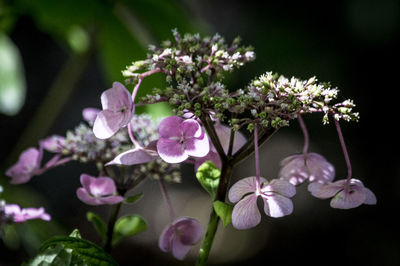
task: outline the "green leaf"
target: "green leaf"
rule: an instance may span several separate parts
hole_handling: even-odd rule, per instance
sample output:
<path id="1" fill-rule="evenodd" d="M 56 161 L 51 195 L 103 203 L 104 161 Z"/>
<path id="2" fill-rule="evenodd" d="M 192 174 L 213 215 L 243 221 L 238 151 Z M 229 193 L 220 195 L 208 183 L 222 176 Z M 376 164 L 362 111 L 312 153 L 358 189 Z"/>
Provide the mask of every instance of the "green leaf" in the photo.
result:
<path id="1" fill-rule="evenodd" d="M 130 216 L 126 216 L 119 218 L 114 227 L 114 231 L 112 245 L 116 244 L 123 239 L 137 234 L 146 230 L 147 228 L 147 223 L 141 216 L 137 215 L 128 215 Z"/>
<path id="2" fill-rule="evenodd" d="M 197 171 L 196 176 L 198 180 L 203 187 L 211 196 L 214 199 L 216 195 L 219 183 L 219 179 L 221 175 L 221 172 L 217 166 L 210 161 L 207 161 L 200 165 Z"/>
<path id="3" fill-rule="evenodd" d="M 222 219 L 225 228 L 232 220 L 232 214 L 233 206 L 229 205 L 228 204 L 221 201 L 215 201 L 213 204 L 214 209 L 217 215 Z"/>
<path id="4" fill-rule="evenodd" d="M 33 266 L 44 266 L 51 265 L 70 266 L 74 265 L 78 266 L 99 265 L 99 266 L 118 265 L 109 254 L 108 254 L 101 248 L 95 244 L 87 240 L 77 237 L 70 237 L 56 236 L 44 242 L 40 247 L 38 255 L 29 262 L 28 265 Z M 73 235 L 80 236 L 79 231 L 74 230 Z"/>
<path id="5" fill-rule="evenodd" d="M 129 197 L 123 200 L 125 201 L 122 203 L 128 204 L 132 204 L 136 202 L 137 201 L 142 198 L 143 194 L 144 193 L 140 193 Z"/>
<path id="6" fill-rule="evenodd" d="M 87 212 L 86 215 L 88 221 L 92 223 L 93 226 L 97 232 L 102 238 L 103 240 L 106 239 L 106 235 L 107 229 L 106 225 L 102 219 L 96 214 L 92 212 Z"/>
<path id="7" fill-rule="evenodd" d="M 78 238 L 82 239 L 81 235 L 78 229 L 74 229 L 69 236 L 70 237 Z"/>
<path id="8" fill-rule="evenodd" d="M 9 37 L 0 31 L 0 81 L 0 113 L 8 115 L 16 115 L 22 107 L 25 100 L 26 87 L 23 66 L 21 58 L 18 49 Z"/>

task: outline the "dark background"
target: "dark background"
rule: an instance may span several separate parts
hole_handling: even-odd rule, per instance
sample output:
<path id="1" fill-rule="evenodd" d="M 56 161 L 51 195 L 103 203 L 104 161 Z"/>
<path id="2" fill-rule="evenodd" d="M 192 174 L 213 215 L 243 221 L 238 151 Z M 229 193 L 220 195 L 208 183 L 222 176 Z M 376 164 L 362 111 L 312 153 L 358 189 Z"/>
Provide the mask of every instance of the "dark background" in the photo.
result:
<path id="1" fill-rule="evenodd" d="M 232 233 L 231 243 L 221 244 L 226 253 L 214 254 L 209 265 L 252 265 L 258 263 L 273 265 L 400 265 L 400 247 L 397 214 L 400 192 L 398 142 L 398 130 L 394 127 L 398 122 L 398 59 L 400 20 L 400 3 L 394 0 L 306 1 L 210 1 L 173 0 L 171 5 L 156 0 L 133 2 L 91 1 L 92 7 L 75 6 L 77 14 L 71 13 L 70 17 L 57 16 L 55 4 L 39 1 L 41 5 L 28 5 L 26 1 L 5 2 L 13 11 L 14 20 L 6 31 L 20 51 L 24 65 L 27 87 L 26 103 L 16 116 L 0 115 L 0 124 L 2 141 L 0 155 L 2 172 L 17 160 L 19 153 L 46 135 L 61 134 L 77 125 L 81 120 L 81 110 L 86 106 L 100 107 L 99 95 L 115 80 L 123 80 L 119 71 L 132 61 L 145 57 L 145 43 L 149 40 L 160 41 L 171 37 L 170 29 L 177 27 L 180 32 L 190 31 L 205 34 L 220 33 L 229 42 L 239 35 L 245 44 L 254 46 L 258 59 L 231 74 L 227 82 L 229 87 L 236 89 L 244 86 L 253 78 L 267 71 L 275 71 L 288 77 L 294 76 L 305 79 L 316 75 L 320 81 L 329 81 L 340 89 L 342 99 L 353 98 L 362 117 L 358 123 L 341 123 L 353 166 L 354 177 L 359 179 L 376 194 L 378 204 L 344 211 L 330 208 L 329 202 L 311 198 L 302 186 L 294 199 L 295 211 L 291 216 L 279 219 L 264 218 L 258 227 L 247 232 L 251 237 L 245 241 L 229 226 L 227 231 Z M 56 225 L 48 226 L 46 222 L 32 221 L 32 225 L 16 227 L 24 232 L 14 246 L 0 244 L 0 265 L 17 265 L 33 256 L 40 239 L 49 235 L 30 231 L 39 230 L 66 234 L 77 226 L 84 236 L 94 241 L 98 240 L 84 218 L 87 208 L 75 198 L 74 191 L 79 185 L 79 173 L 94 172 L 94 166 L 83 166 L 75 162 L 51 171 L 25 185 L 9 186 L 3 173 L 0 180 L 5 189 L 7 202 L 16 202 L 27 207 L 32 202 L 44 205 L 52 215 Z M 193 257 L 181 263 L 158 250 L 156 240 L 124 242 L 113 254 L 122 265 L 192 265 Z M 336 168 L 337 178 L 344 178 L 346 174 L 345 164 L 333 124 L 322 126 L 320 115 L 304 117 L 310 132 L 312 149 L 323 154 Z M 263 162 L 263 173 L 277 174 L 279 160 L 292 153 L 301 151 L 302 135 L 296 123 L 283 129 L 263 147 L 262 154 L 272 160 Z M 78 60 L 74 67 L 87 64 L 77 76 L 70 95 L 60 100 L 50 95 L 50 106 L 36 124 L 31 123 L 69 60 Z M 63 38 L 64 29 L 75 23 L 82 23 L 95 37 L 89 55 L 74 53 Z M 136 29 L 132 37 L 127 27 L 113 18 L 113 12 L 106 13 L 120 3 L 129 7 L 138 19 L 132 23 L 151 33 L 149 38 Z M 190 168 L 181 184 L 171 188 L 172 198 L 188 201 L 195 199 L 180 198 L 181 192 L 199 189 Z M 144 83 L 144 89 L 163 85 L 161 78 Z M 69 6 L 79 1 L 62 1 L 58 4 L 69 10 L 75 9 Z M 150 205 L 141 215 L 154 215 L 156 207 Z M 55 114 L 54 121 L 45 121 L 59 106 L 63 106 Z M 252 176 L 252 161 L 243 164 Z M 203 229 L 206 225 L 209 205 L 203 204 L 206 211 Z M 90 13 L 93 17 L 81 19 L 83 11 Z M 26 241 L 24 235 L 33 235 Z"/>

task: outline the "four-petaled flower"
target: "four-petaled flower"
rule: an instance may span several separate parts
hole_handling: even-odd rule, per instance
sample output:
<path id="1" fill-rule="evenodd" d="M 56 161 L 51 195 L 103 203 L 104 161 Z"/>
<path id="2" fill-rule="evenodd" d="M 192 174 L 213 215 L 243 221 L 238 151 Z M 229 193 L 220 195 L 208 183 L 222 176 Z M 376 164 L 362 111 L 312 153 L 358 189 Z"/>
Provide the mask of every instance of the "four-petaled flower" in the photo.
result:
<path id="1" fill-rule="evenodd" d="M 195 119 L 189 119 L 185 120 L 176 116 L 166 117 L 160 124 L 159 131 L 160 138 L 157 143 L 157 150 L 160 157 L 165 161 L 169 163 L 179 163 L 185 161 L 189 156 L 200 157 L 206 156 L 210 150 L 208 137 L 202 130 L 200 125 Z"/>
<path id="2" fill-rule="evenodd" d="M 49 214 L 46 213 L 43 207 L 37 208 L 28 208 L 22 209 L 16 204 L 7 204 L 5 205 L 4 206 L 3 211 L 7 219 L 12 219 L 13 222 L 18 223 L 22 223 L 28 220 L 35 219 L 41 219 L 46 221 L 50 221 L 51 218 Z"/>
<path id="3" fill-rule="evenodd" d="M 96 137 L 100 139 L 105 139 L 109 138 L 115 134 L 119 129 L 127 125 L 131 121 L 133 113 L 134 105 L 132 101 L 131 94 L 122 84 L 118 82 L 114 82 L 112 88 L 107 90 L 102 93 L 101 97 L 101 101 L 103 110 L 98 113 L 95 121 L 93 127 L 93 131 Z"/>
<path id="4" fill-rule="evenodd" d="M 18 162 L 12 166 L 6 171 L 6 175 L 12 178 L 10 183 L 15 184 L 19 184 L 28 182 L 31 178 L 33 176 L 39 171 L 42 158 L 42 153 L 43 155 L 42 149 L 39 150 L 35 148 L 29 148 L 22 153 L 19 158 Z"/>
<path id="5" fill-rule="evenodd" d="M 162 251 L 167 252 L 171 252 L 174 257 L 182 261 L 190 250 L 191 247 L 200 241 L 202 236 L 202 228 L 200 223 L 196 220 L 192 218 L 186 217 L 182 217 L 175 220 L 170 224 L 166 226 L 159 238 L 159 246 Z"/>
<path id="6" fill-rule="evenodd" d="M 298 185 L 302 183 L 308 179 L 309 182 L 315 182 L 324 183 L 332 181 L 335 175 L 335 171 L 334 166 L 327 161 L 323 156 L 316 153 L 309 153 L 305 154 L 298 154 L 292 155 L 286 158 L 281 161 L 281 169 L 279 175 L 279 177 L 290 182 L 290 183 L 294 185 Z"/>
<path id="7" fill-rule="evenodd" d="M 292 184 L 285 180 L 275 179 L 269 182 L 264 178 L 260 176 L 260 187 L 257 187 L 256 182 L 256 176 L 248 177 L 240 180 L 231 187 L 229 191 L 229 200 L 236 204 L 233 209 L 232 216 L 232 223 L 235 228 L 241 230 L 252 228 L 259 224 L 261 220 L 261 215 L 257 206 L 257 200 L 260 195 L 264 203 L 264 211 L 268 216 L 276 218 L 291 214 L 293 210 L 293 205 L 290 198 L 294 196 L 296 192 L 295 188 Z"/>
<path id="8" fill-rule="evenodd" d="M 362 204 L 375 205 L 377 201 L 375 196 L 373 192 L 364 186 L 360 180 L 354 179 L 350 179 L 350 182 L 346 182 L 348 181 L 344 179 L 335 182 L 326 184 L 314 183 L 309 184 L 308 189 L 315 197 L 322 199 L 332 198 L 330 205 L 332 208 L 345 209 L 356 208 Z"/>
<path id="9" fill-rule="evenodd" d="M 80 178 L 81 183 L 83 187 L 77 189 L 77 196 L 80 200 L 89 205 L 115 204 L 123 201 L 123 197 L 116 194 L 116 187 L 114 181 L 109 177 L 100 177 L 96 178 L 85 174 L 82 174 Z"/>

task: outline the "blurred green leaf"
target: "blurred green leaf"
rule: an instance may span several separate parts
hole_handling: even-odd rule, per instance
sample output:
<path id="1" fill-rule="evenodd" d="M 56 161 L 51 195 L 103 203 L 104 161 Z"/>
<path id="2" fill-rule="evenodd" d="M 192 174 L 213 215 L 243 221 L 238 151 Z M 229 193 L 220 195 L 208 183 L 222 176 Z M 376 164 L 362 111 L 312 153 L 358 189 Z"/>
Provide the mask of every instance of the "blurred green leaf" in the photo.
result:
<path id="1" fill-rule="evenodd" d="M 16 115 L 22 107 L 25 99 L 26 87 L 22 60 L 17 47 L 13 43 L 11 39 L 6 35 L 4 33 L 0 32 L 0 105 L 0 112 L 9 115 Z"/>
<path id="2" fill-rule="evenodd" d="M 4 233 L 1 235 L 1 239 L 6 247 L 12 250 L 16 250 L 20 247 L 21 243 L 20 237 L 19 237 L 14 225 L 12 224 L 5 226 L 4 231 L 0 233 Z"/>
<path id="3" fill-rule="evenodd" d="M 143 197 L 143 193 L 140 193 L 129 197 L 124 200 L 125 205 L 126 204 L 130 204 L 134 203 Z"/>
<path id="4" fill-rule="evenodd" d="M 28 265 L 35 266 L 55 265 L 70 266 L 74 265 L 78 266 L 97 265 L 118 265 L 109 254 L 95 244 L 87 240 L 75 237 L 66 237 L 56 236 L 46 241 L 42 244 L 36 257 L 30 261 Z"/>
<path id="5" fill-rule="evenodd" d="M 141 216 L 137 215 L 128 215 L 130 216 L 126 216 L 119 218 L 114 227 L 114 233 L 113 238 L 112 245 L 116 245 L 117 243 L 123 239 L 137 234 L 146 230 L 147 230 L 147 223 Z"/>
<path id="6" fill-rule="evenodd" d="M 221 175 L 221 172 L 217 166 L 210 161 L 207 161 L 202 164 L 198 168 L 196 173 L 196 177 L 205 190 L 211 195 L 212 199 L 214 199 L 217 192 L 218 187 L 219 183 L 219 179 Z"/>
<path id="7" fill-rule="evenodd" d="M 106 225 L 102 219 L 96 214 L 92 212 L 87 212 L 86 215 L 88 221 L 91 222 L 96 231 L 101 237 L 103 240 L 106 239 L 106 235 L 107 229 Z"/>
<path id="8" fill-rule="evenodd" d="M 229 205 L 228 204 L 221 201 L 215 201 L 213 204 L 214 209 L 216 213 L 221 219 L 223 222 L 225 228 L 232 220 L 232 216 L 233 206 Z"/>

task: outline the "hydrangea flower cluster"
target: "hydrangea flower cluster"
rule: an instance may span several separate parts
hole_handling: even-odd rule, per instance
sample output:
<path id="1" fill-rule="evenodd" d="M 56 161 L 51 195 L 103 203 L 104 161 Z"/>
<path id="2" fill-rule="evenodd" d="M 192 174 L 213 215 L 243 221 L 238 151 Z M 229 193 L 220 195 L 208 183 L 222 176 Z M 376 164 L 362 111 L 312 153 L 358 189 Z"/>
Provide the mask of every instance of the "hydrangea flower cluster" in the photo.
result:
<path id="1" fill-rule="evenodd" d="M 376 204 L 375 195 L 358 180 L 352 178 L 351 166 L 339 121 L 357 121 L 360 115 L 352 110 L 355 106 L 352 100 L 337 102 L 339 90 L 326 83 L 318 83 L 315 77 L 305 80 L 294 78 L 290 79 L 268 72 L 255 79 L 243 89 L 228 90 L 223 82 L 225 74 L 255 59 L 255 54 L 251 46 L 241 46 L 238 37 L 229 46 L 218 33 L 212 37 L 201 38 L 199 34 L 182 36 L 174 29 L 174 41 L 164 41 L 160 47 L 150 46 L 147 59 L 134 62 L 123 71 L 127 86 L 132 85 L 132 90 L 127 89 L 122 83 L 114 82 L 111 88 L 103 92 L 100 97 L 102 109 L 86 108 L 82 115 L 89 124 L 81 124 L 73 131 L 67 132 L 67 137 L 53 136 L 40 142 L 40 149 L 30 148 L 22 154 L 18 162 L 7 171 L 13 183 L 27 182 L 31 177 L 73 159 L 97 164 L 99 170 L 98 177 L 85 174 L 80 175 L 82 187 L 77 189 L 77 197 L 89 205 L 114 205 L 114 213 L 110 218 L 105 247 L 106 251 L 111 247 L 114 225 L 122 203 L 129 201 L 126 193 L 147 177 L 157 180 L 171 219 L 159 238 L 159 248 L 165 252 L 171 252 L 174 257 L 183 260 L 191 248 L 203 238 L 202 228 L 199 222 L 193 218 L 176 216 L 163 181 L 180 182 L 179 163 L 193 164 L 195 171 L 203 171 L 200 165 L 211 160 L 215 167 L 197 179 L 211 196 L 213 201 L 233 210 L 230 217 L 221 217 L 231 212 L 218 212 L 214 204 L 211 212 L 210 219 L 199 255 L 198 265 L 204 265 L 207 260 L 220 218 L 229 221 L 231 217 L 233 228 L 243 230 L 257 226 L 262 219 L 256 201 L 261 197 L 266 215 L 275 218 L 290 215 L 294 209 L 292 198 L 296 193 L 296 186 L 308 181 L 308 189 L 314 197 L 323 199 L 332 198 L 331 203 L 332 208 L 347 209 L 364 204 Z M 275 178 L 268 179 L 260 175 L 259 147 L 281 127 L 289 125 L 290 121 L 298 119 L 304 136 L 303 153 L 292 155 L 282 160 L 280 171 Z M 348 170 L 347 178 L 333 182 L 336 173 L 333 165 L 321 155 L 308 150 L 309 136 L 302 115 L 320 113 L 324 125 L 333 118 Z M 144 115 L 135 115 L 135 106 L 159 102 L 169 103 L 174 115 L 165 118 L 159 123 Z M 164 89 L 154 89 L 153 93 L 137 100 L 136 96 L 144 79 L 156 73 L 164 73 L 168 86 Z M 255 157 L 255 175 L 242 178 L 229 188 L 232 173 L 238 164 L 253 153 Z M 56 156 L 41 168 L 42 150 L 54 152 Z M 227 195 L 233 206 L 226 202 Z M 246 135 L 239 132 L 246 130 Z"/>

